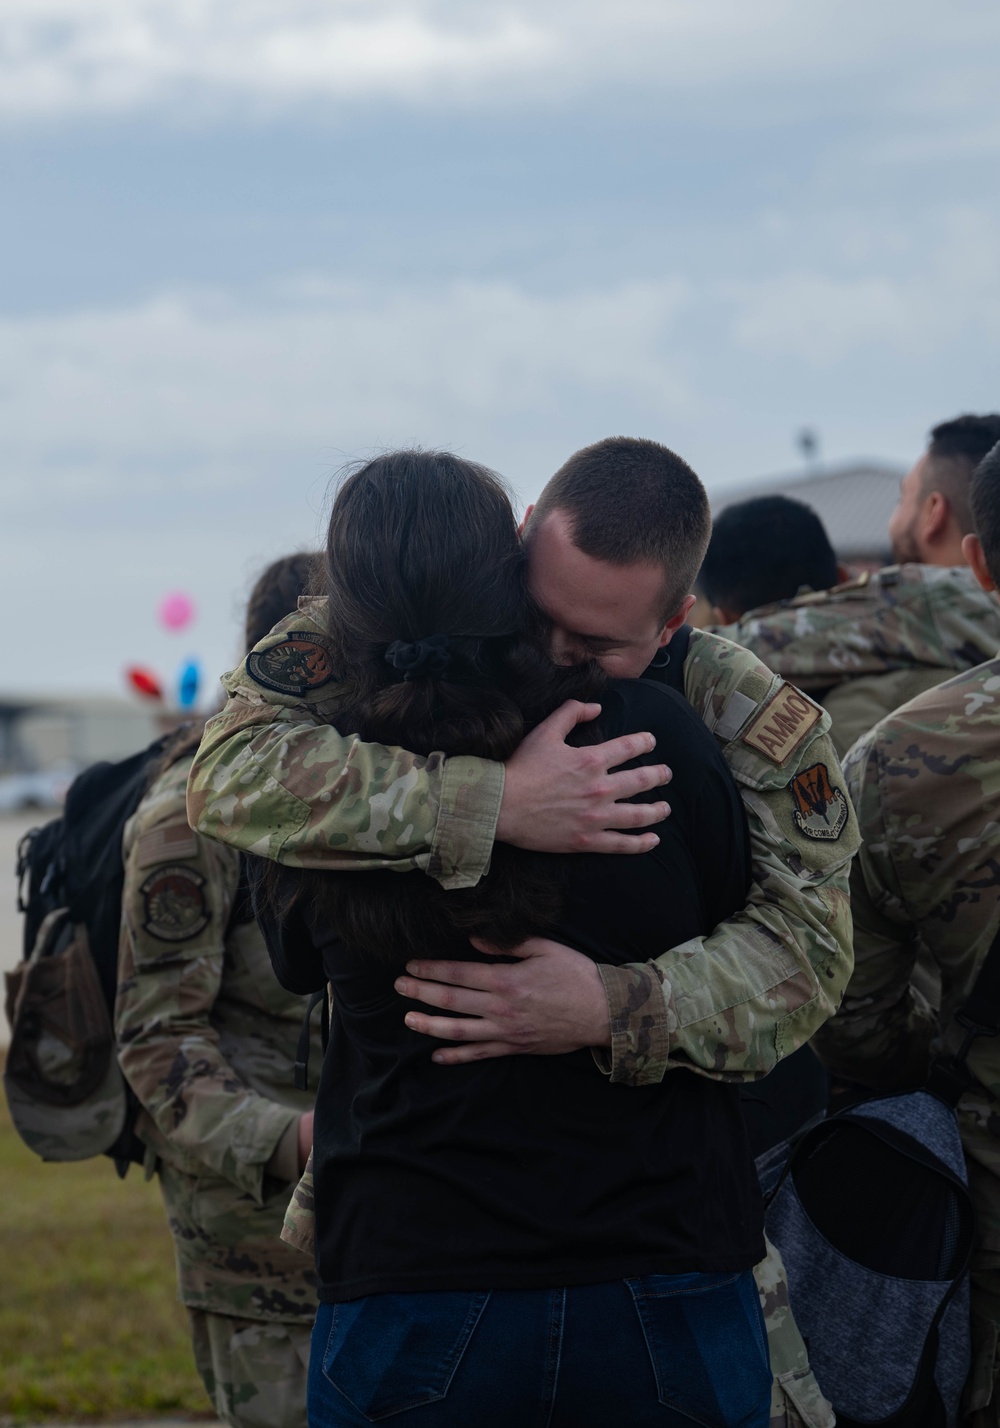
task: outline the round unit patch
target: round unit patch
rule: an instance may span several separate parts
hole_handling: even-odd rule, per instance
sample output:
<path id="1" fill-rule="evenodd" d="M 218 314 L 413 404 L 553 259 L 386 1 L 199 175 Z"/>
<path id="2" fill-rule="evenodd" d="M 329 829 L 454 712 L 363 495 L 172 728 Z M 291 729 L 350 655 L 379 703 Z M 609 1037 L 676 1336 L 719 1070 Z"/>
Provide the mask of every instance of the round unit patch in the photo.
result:
<path id="1" fill-rule="evenodd" d="M 310 690 L 324 686 L 333 676 L 332 660 L 327 650 L 307 633 L 290 632 L 282 642 L 265 651 L 252 651 L 248 657 L 246 664 L 248 672 L 257 683 L 276 692 L 302 697 Z"/>
<path id="2" fill-rule="evenodd" d="M 189 865 L 160 865 L 146 878 L 140 889 L 143 899 L 144 918 L 143 927 L 152 937 L 169 942 L 180 942 L 197 936 L 209 923 L 210 915 L 204 892 L 205 878 Z"/>
<path id="3" fill-rule="evenodd" d="M 816 764 L 804 770 L 792 780 L 791 787 L 794 801 L 793 820 L 801 832 L 809 838 L 824 841 L 833 841 L 839 838 L 848 818 L 848 806 L 845 793 L 831 783 L 826 765 Z"/>

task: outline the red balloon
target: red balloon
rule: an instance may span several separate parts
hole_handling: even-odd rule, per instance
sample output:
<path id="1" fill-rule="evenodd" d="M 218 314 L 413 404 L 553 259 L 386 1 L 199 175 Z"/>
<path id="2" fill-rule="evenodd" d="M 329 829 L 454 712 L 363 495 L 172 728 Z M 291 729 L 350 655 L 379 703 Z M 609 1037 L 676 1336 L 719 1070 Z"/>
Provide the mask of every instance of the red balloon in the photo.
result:
<path id="1" fill-rule="evenodd" d="M 163 691 L 155 675 L 148 670 L 141 667 L 127 667 L 126 672 L 126 677 L 132 688 L 142 696 L 163 702 Z"/>

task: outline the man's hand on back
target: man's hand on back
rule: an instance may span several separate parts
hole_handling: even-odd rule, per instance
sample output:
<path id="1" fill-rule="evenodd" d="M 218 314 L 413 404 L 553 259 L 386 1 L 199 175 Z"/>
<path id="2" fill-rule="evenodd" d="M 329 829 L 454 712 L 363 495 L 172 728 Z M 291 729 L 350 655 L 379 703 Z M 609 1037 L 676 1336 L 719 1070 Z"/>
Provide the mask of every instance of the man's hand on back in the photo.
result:
<path id="1" fill-rule="evenodd" d="M 489 964 L 430 960 L 412 961 L 394 987 L 403 996 L 459 1015 L 446 1016 L 410 1011 L 404 1020 L 411 1029 L 433 1037 L 463 1043 L 434 1051 L 432 1060 L 444 1066 L 514 1054 L 561 1054 L 593 1046 L 611 1046 L 610 1022 L 606 994 L 596 964 L 581 953 L 545 938 L 531 938 L 508 954 L 479 939 L 471 939 L 480 950 L 492 955 L 513 955 L 523 960 L 513 964 Z"/>
<path id="2" fill-rule="evenodd" d="M 660 841 L 654 833 L 630 834 L 612 830 L 644 828 L 662 821 L 670 812 L 666 802 L 632 804 L 619 801 L 667 783 L 672 775 L 666 765 L 656 764 L 611 774 L 611 770 L 655 748 L 655 741 L 650 733 L 628 734 L 598 745 L 575 747 L 565 741 L 577 724 L 598 717 L 600 705 L 568 701 L 535 728 L 506 762 L 504 788 L 495 839 L 526 849 L 557 853 L 647 853 Z"/>

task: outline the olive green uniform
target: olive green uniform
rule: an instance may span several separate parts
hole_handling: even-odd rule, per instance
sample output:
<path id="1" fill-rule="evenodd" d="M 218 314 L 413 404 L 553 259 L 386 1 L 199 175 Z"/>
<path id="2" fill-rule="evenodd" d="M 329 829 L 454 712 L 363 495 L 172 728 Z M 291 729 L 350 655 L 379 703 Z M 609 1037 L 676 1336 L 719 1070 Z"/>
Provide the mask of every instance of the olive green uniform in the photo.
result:
<path id="1" fill-rule="evenodd" d="M 147 1148 L 147 1171 L 157 1170 L 176 1252 L 180 1298 L 189 1310 L 197 1365 L 220 1418 L 241 1428 L 304 1428 L 309 1337 L 317 1299 L 311 1263 L 278 1239 L 298 1167 L 298 1121 L 313 1099 L 293 1086 L 293 1069 L 305 1000 L 287 993 L 276 982 L 256 923 L 234 916 L 239 880 L 239 854 L 190 831 L 184 801 L 190 759 L 182 759 L 157 778 L 124 831 L 123 921 L 115 1021 L 120 1063 L 143 1108 L 137 1129 Z"/>

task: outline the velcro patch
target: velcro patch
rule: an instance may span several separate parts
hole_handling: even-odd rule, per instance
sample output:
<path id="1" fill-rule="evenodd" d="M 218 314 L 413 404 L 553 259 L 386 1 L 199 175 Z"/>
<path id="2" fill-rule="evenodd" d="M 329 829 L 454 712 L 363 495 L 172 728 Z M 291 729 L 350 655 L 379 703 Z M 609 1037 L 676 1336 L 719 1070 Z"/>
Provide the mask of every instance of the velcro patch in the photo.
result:
<path id="1" fill-rule="evenodd" d="M 803 742 L 808 733 L 822 717 L 822 710 L 811 700 L 792 685 L 784 684 L 741 736 L 741 742 L 753 748 L 777 766 L 783 766 Z"/>
<path id="2" fill-rule="evenodd" d="M 153 828 L 136 839 L 135 849 L 136 866 L 142 868 L 174 860 L 181 860 L 194 857 L 198 850 L 197 836 L 189 826 L 178 822 Z"/>
<path id="3" fill-rule="evenodd" d="M 264 651 L 252 651 L 246 661 L 247 672 L 260 685 L 276 692 L 302 697 L 310 690 L 324 686 L 333 676 L 332 659 L 327 649 L 307 633 L 291 631 L 280 643 Z"/>
<path id="4" fill-rule="evenodd" d="M 832 784 L 825 764 L 816 764 L 798 774 L 790 784 L 794 801 L 793 820 L 801 832 L 809 838 L 824 841 L 832 841 L 839 838 L 848 818 L 848 805 L 845 793 Z"/>
<path id="5" fill-rule="evenodd" d="M 752 712 L 757 708 L 757 701 L 737 690 L 729 698 L 721 715 L 715 724 L 713 730 L 717 737 L 729 741 L 735 737 Z"/>
<path id="6" fill-rule="evenodd" d="M 195 869 L 183 864 L 168 864 L 156 868 L 139 888 L 143 898 L 144 918 L 143 927 L 152 936 L 162 941 L 179 942 L 193 939 L 209 924 L 210 916 L 204 892 L 205 878 Z"/>

